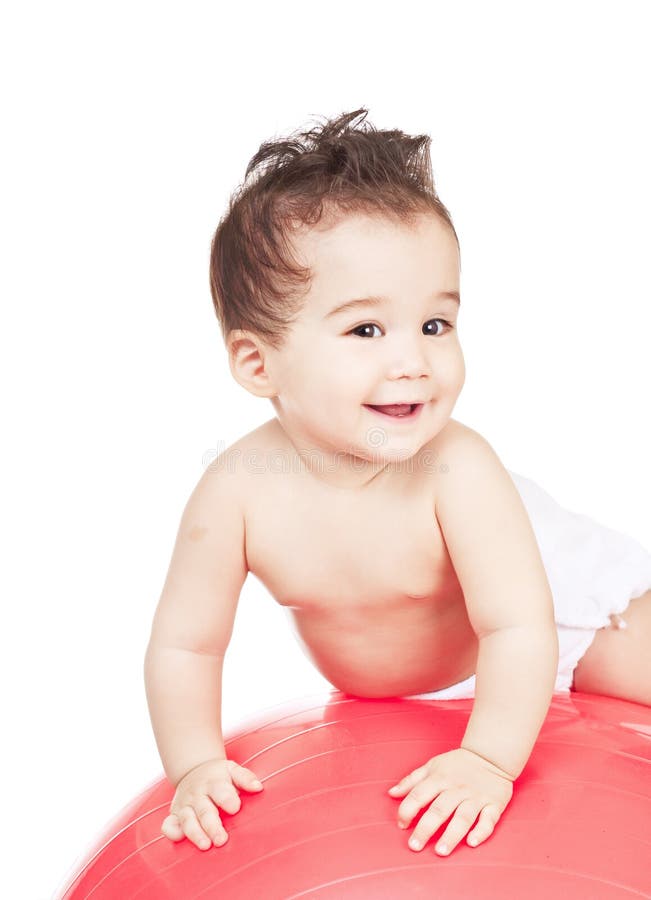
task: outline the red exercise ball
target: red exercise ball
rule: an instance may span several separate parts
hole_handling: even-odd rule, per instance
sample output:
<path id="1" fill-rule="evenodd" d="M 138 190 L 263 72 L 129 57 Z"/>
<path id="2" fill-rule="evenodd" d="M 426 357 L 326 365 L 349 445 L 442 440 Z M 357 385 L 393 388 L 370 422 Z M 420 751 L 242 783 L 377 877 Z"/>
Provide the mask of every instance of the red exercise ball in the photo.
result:
<path id="1" fill-rule="evenodd" d="M 445 828 L 444 824 L 419 853 L 406 846 L 418 816 L 404 832 L 396 826 L 399 801 L 386 794 L 389 787 L 431 757 L 459 746 L 472 708 L 472 700 L 359 699 L 335 690 L 268 709 L 225 735 L 228 757 L 252 769 L 262 779 L 265 790 L 257 794 L 242 791 L 240 812 L 221 815 L 229 837 L 226 844 L 203 852 L 187 839 L 174 843 L 160 833 L 174 790 L 164 776 L 153 783 L 111 822 L 54 900 L 209 900 L 289 900 L 293 898 L 392 900 L 416 897 L 485 898 L 525 897 L 529 900 L 559 896 L 580 900 L 651 897 L 651 708 L 607 697 L 577 693 L 555 694 L 533 753 L 514 787 L 514 796 L 488 840 L 472 849 L 463 840 L 447 858 L 436 855 L 433 845 Z"/>

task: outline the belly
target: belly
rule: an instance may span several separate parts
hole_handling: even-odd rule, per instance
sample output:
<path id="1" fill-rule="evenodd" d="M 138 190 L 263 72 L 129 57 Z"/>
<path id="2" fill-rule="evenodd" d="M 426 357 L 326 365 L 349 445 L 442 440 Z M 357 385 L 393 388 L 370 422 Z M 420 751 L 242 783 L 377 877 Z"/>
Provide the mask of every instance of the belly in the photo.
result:
<path id="1" fill-rule="evenodd" d="M 338 615 L 336 610 L 289 609 L 297 638 L 307 656 L 326 679 L 337 689 L 350 694 L 371 698 L 398 696 L 440 690 L 465 679 L 475 673 L 478 645 L 462 600 L 442 608 L 437 604 L 416 601 L 411 605 L 374 615 L 366 612 L 355 617 Z"/>

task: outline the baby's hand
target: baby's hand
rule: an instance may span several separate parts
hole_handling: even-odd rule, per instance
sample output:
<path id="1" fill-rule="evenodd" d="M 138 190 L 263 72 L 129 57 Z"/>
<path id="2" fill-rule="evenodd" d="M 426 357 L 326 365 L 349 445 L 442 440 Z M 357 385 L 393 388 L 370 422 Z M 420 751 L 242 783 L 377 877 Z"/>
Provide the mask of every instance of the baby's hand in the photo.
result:
<path id="1" fill-rule="evenodd" d="M 405 829 L 423 806 L 432 803 L 420 819 L 409 841 L 409 846 L 415 850 L 420 850 L 443 822 L 455 813 L 435 849 L 441 856 L 450 853 L 463 838 L 480 815 L 477 825 L 469 835 L 467 843 L 472 847 L 482 843 L 491 833 L 513 794 L 513 777 L 471 751 L 460 748 L 434 757 L 406 776 L 394 787 L 388 790 L 391 796 L 404 798 L 398 809 L 398 824 Z"/>
<path id="2" fill-rule="evenodd" d="M 172 841 L 180 841 L 186 836 L 201 849 L 209 849 L 212 843 L 221 847 L 228 839 L 228 834 L 223 827 L 217 806 L 232 815 L 239 811 L 241 803 L 237 788 L 252 791 L 259 791 L 263 789 L 253 772 L 231 760 L 216 757 L 191 769 L 178 783 L 170 808 L 170 813 L 163 822 L 161 832 Z"/>

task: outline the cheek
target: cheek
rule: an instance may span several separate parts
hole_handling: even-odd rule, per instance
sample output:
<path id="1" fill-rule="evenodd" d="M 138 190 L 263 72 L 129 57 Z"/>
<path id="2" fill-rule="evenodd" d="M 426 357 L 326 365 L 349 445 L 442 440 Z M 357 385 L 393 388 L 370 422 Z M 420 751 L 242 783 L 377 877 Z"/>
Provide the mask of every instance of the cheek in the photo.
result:
<path id="1" fill-rule="evenodd" d="M 464 386 L 466 374 L 465 362 L 462 354 L 461 353 L 457 368 L 457 375 L 455 383 L 456 388 L 459 393 Z"/>
<path id="2" fill-rule="evenodd" d="M 341 352 L 329 354 L 315 361 L 317 373 L 322 386 L 322 392 L 334 395 L 352 396 L 356 391 L 365 390 L 369 379 L 369 364 L 359 354 L 357 357 L 351 354 L 346 357 Z"/>
<path id="3" fill-rule="evenodd" d="M 458 346 L 448 361 L 448 364 L 444 367 L 445 375 L 445 384 L 448 391 L 459 393 L 465 382 L 466 373 L 465 362 L 461 349 Z"/>
<path id="4" fill-rule="evenodd" d="M 332 361 L 321 358 L 303 366 L 300 370 L 296 369 L 293 376 L 294 392 L 303 404 L 310 407 L 314 413 L 322 415 L 326 412 L 329 418 L 337 413 L 341 414 L 344 409 L 343 401 L 350 398 L 355 382 L 355 377 L 348 367 L 342 366 L 340 361 L 338 365 Z"/>

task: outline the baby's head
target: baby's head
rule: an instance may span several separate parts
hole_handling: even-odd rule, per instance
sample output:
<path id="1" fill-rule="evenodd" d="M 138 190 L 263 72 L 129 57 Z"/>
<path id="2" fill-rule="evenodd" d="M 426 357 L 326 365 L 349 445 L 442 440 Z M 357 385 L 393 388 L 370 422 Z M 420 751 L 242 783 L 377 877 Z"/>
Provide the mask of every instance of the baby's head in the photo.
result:
<path id="1" fill-rule="evenodd" d="M 367 110 L 361 109 L 325 123 L 322 127 L 263 144 L 248 164 L 244 184 L 234 193 L 213 237 L 210 266 L 211 293 L 235 379 L 251 393 L 271 399 L 281 424 L 297 447 L 381 463 L 412 456 L 448 422 L 464 380 L 465 368 L 457 334 L 459 279 L 459 246 L 450 215 L 436 194 L 432 178 L 428 135 L 410 136 L 398 130 L 377 130 L 364 121 Z M 412 417 L 395 418 L 368 408 L 372 405 L 423 404 Z"/>

